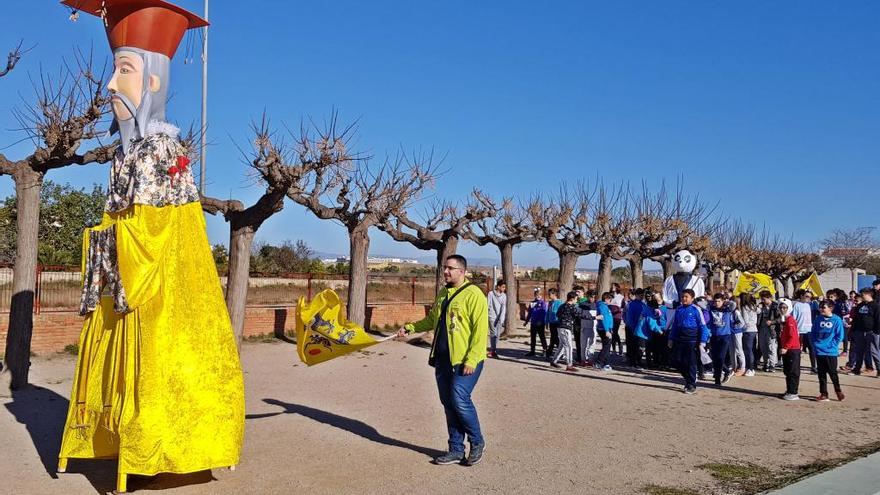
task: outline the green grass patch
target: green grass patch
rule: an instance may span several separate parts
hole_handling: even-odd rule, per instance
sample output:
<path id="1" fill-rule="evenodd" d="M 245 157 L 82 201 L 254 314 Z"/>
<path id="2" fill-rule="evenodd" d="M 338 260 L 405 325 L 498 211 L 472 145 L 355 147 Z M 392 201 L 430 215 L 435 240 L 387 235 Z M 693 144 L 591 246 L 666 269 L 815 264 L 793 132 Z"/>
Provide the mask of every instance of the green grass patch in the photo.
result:
<path id="1" fill-rule="evenodd" d="M 715 478 L 724 483 L 742 484 L 746 484 L 755 478 L 766 477 L 771 474 L 771 470 L 752 464 L 714 463 L 708 463 L 697 466 L 707 471 Z"/>
<path id="2" fill-rule="evenodd" d="M 753 495 L 787 486 L 806 478 L 834 468 L 851 461 L 880 451 L 880 442 L 876 442 L 854 449 L 842 457 L 834 459 L 821 459 L 805 464 L 775 471 L 751 464 L 741 464 L 713 462 L 696 466 L 705 470 L 718 480 L 723 489 L 730 492 L 745 495 Z M 653 495 L 662 495 L 666 492 L 647 492 Z M 673 491 L 668 494 L 673 495 L 677 493 Z"/>
<path id="3" fill-rule="evenodd" d="M 276 337 L 274 333 L 267 333 L 263 334 L 250 335 L 243 337 L 243 341 L 247 343 L 275 343 L 279 342 L 278 338 Z"/>
<path id="4" fill-rule="evenodd" d="M 646 486 L 641 490 L 648 495 L 701 495 L 697 491 L 690 489 L 670 487 L 651 484 Z"/>
<path id="5" fill-rule="evenodd" d="M 64 352 L 68 354 L 76 356 L 79 352 L 79 349 L 78 344 L 69 344 L 64 347 Z"/>

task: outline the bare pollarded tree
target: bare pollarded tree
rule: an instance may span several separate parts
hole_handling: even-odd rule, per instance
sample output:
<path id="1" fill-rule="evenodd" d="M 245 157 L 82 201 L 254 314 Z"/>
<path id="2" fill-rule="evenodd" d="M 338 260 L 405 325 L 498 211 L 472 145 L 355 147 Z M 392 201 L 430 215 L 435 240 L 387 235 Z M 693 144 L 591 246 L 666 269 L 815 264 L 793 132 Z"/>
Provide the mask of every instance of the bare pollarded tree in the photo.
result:
<path id="1" fill-rule="evenodd" d="M 835 229 L 826 237 L 820 241 L 823 255 L 833 267 L 849 269 L 852 277 L 855 282 L 857 269 L 864 268 L 866 264 L 875 253 L 880 244 L 875 236 L 875 227 L 859 227 L 850 229 Z"/>
<path id="2" fill-rule="evenodd" d="M 388 158 L 379 166 L 371 166 L 368 157 L 349 151 L 350 143 L 356 131 L 355 126 L 339 127 L 337 115 L 333 114 L 326 125 L 320 129 L 315 125 L 301 126 L 299 134 L 293 135 L 294 145 L 290 148 L 272 134 L 266 122 L 258 131 L 256 152 L 252 162 L 254 168 L 266 182 L 280 190 L 284 189 L 286 196 L 296 203 L 305 207 L 320 219 L 337 221 L 346 228 L 349 238 L 350 266 L 348 290 L 348 318 L 358 324 L 364 324 L 366 315 L 367 257 L 370 243 L 369 229 L 385 222 L 392 213 L 405 210 L 419 197 L 424 189 L 432 185 L 437 174 L 432 153 L 397 154 Z"/>
<path id="3" fill-rule="evenodd" d="M 33 327 L 33 309 L 37 267 L 40 192 L 45 175 L 51 170 L 72 165 L 83 165 L 95 162 L 105 163 L 111 160 L 118 144 L 101 144 L 98 127 L 108 110 L 109 96 L 105 91 L 104 79 L 107 74 L 105 69 L 96 74 L 91 56 L 86 57 L 77 52 L 75 66 L 64 65 L 55 75 L 41 73 L 39 78 L 33 82 L 34 101 L 12 110 L 19 125 L 17 130 L 33 143 L 34 149 L 29 155 L 17 160 L 11 159 L 0 153 L 0 175 L 10 175 L 14 181 L 18 208 L 16 222 L 17 236 L 9 326 L 7 336 L 5 358 L 12 375 L 12 389 L 27 385 L 30 360 L 30 346 Z M 98 143 L 83 153 L 79 149 L 86 142 Z"/>
<path id="4" fill-rule="evenodd" d="M 7 58 L 7 62 L 5 67 L 0 68 L 0 77 L 6 76 L 10 72 L 13 70 L 20 60 L 24 53 L 30 50 L 22 50 L 23 39 L 15 48 L 8 53 Z"/>
<path id="5" fill-rule="evenodd" d="M 531 200 L 527 209 L 532 223 L 541 240 L 545 241 L 557 253 L 559 260 L 558 288 L 562 297 L 573 287 L 576 266 L 580 256 L 596 252 L 596 246 L 591 237 L 589 229 L 591 208 L 590 206 L 595 196 L 595 190 L 580 182 L 574 191 L 561 187 L 557 195 L 544 198 L 536 197 Z"/>
<path id="6" fill-rule="evenodd" d="M 398 209 L 384 221 L 376 225 L 398 242 L 407 242 L 419 249 L 435 251 L 437 261 L 435 283 L 435 292 L 439 292 L 443 284 L 442 264 L 447 257 L 456 253 L 459 241 L 464 236 L 469 225 L 492 215 L 492 209 L 486 205 L 472 199 L 462 206 L 450 201 L 440 200 L 433 202 L 422 221 L 413 220 L 406 209 Z"/>
<path id="7" fill-rule="evenodd" d="M 229 224 L 230 231 L 229 250 L 229 264 L 227 276 L 226 301 L 237 345 L 240 347 L 245 316 L 250 268 L 251 250 L 256 233 L 262 224 L 274 214 L 282 210 L 290 180 L 280 170 L 281 165 L 278 160 L 268 159 L 261 163 L 262 169 L 257 180 L 265 186 L 264 192 L 257 201 L 247 207 L 240 201 L 235 199 L 222 200 L 217 198 L 201 196 L 202 210 L 213 215 L 220 213 Z M 252 124 L 252 131 L 256 138 L 252 145 L 256 156 L 268 156 L 270 151 L 260 152 L 271 143 L 265 136 L 269 135 L 269 122 L 265 115 L 259 124 Z M 254 166 L 247 153 L 243 151 L 249 166 Z"/>
<path id="8" fill-rule="evenodd" d="M 595 200 L 590 203 L 591 212 L 589 216 L 588 229 L 594 253 L 599 255 L 597 286 L 599 293 L 611 290 L 612 262 L 616 259 L 623 259 L 627 250 L 625 242 L 628 235 L 636 225 L 630 213 L 625 186 L 621 186 L 615 190 L 610 190 L 601 185 L 596 189 Z"/>
<path id="9" fill-rule="evenodd" d="M 478 191 L 473 191 L 474 199 L 488 209 L 490 213 L 487 217 L 469 224 L 466 228 L 465 237 L 481 246 L 490 244 L 496 246 L 500 252 L 503 279 L 508 289 L 506 320 L 503 335 L 507 335 L 514 326 L 518 311 L 517 304 L 518 290 L 513 259 L 513 252 L 515 247 L 523 243 L 537 241 L 537 231 L 526 208 L 521 205 L 515 204 L 511 199 L 504 199 L 499 206 L 487 196 Z"/>
<path id="10" fill-rule="evenodd" d="M 625 252 L 623 258 L 629 262 L 633 287 L 644 287 L 644 261 L 648 259 L 657 260 L 665 260 L 682 246 L 681 239 L 691 237 L 691 226 L 705 224 L 708 217 L 713 213 L 713 209 L 703 203 L 697 195 L 686 195 L 680 180 L 671 194 L 664 182 L 659 189 L 653 192 L 643 182 L 639 191 L 628 190 L 629 205 L 632 224 L 622 242 Z M 668 272 L 668 265 L 663 266 Z M 669 274 L 664 272 L 664 277 Z"/>

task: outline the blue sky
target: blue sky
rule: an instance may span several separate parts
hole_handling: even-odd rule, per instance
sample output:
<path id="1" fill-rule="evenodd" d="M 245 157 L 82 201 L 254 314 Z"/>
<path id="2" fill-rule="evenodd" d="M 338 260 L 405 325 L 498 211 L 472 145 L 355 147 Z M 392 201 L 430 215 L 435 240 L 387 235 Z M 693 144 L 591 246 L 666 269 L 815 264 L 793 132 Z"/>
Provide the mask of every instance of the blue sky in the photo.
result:
<path id="1" fill-rule="evenodd" d="M 266 110 L 276 123 L 297 126 L 303 117 L 324 118 L 335 107 L 344 121 L 360 120 L 359 149 L 379 157 L 398 148 L 433 148 L 446 155 L 446 172 L 430 195 L 462 200 L 474 185 L 493 195 L 527 195 L 598 176 L 608 183 L 645 180 L 653 184 L 682 175 L 688 188 L 710 201 L 720 201 L 723 211 L 809 243 L 834 228 L 877 225 L 875 193 L 880 175 L 878 141 L 880 134 L 880 3 L 867 1 L 597 2 L 446 1 L 442 2 L 364 1 L 311 2 L 266 1 L 249 3 L 214 0 L 211 5 L 208 180 L 208 194 L 254 201 L 262 190 L 249 179 L 235 144 L 248 145 L 250 121 Z M 71 23 L 64 8 L 50 0 L 6 0 L 0 52 L 24 39 L 27 46 L 37 44 L 14 72 L 0 80 L 0 147 L 18 141 L 9 109 L 31 95 L 28 74 L 58 67 L 75 46 L 110 55 L 100 22 L 86 15 Z M 257 238 L 270 242 L 302 238 L 318 251 L 348 252 L 344 228 L 316 218 L 290 203 L 262 226 Z M 185 40 L 173 62 L 169 119 L 181 125 L 199 122 L 200 66 L 184 64 Z M 106 166 L 92 166 L 50 172 L 49 179 L 83 186 L 107 181 Z M 555 266 L 556 254 L 544 245 L 527 245 L 517 250 L 517 263 Z M 409 256 L 426 254 L 374 231 L 371 252 Z M 228 235 L 224 221 L 208 218 L 211 242 L 226 242 Z M 495 250 L 464 244 L 459 251 L 468 256 L 496 257 Z M 29 153 L 25 145 L 2 150 L 15 159 Z M 0 177 L 0 195 L 12 194 L 12 181 Z M 200 0 L 178 0 L 179 5 L 201 12 Z M 595 266 L 595 259 L 585 258 L 581 266 Z"/>

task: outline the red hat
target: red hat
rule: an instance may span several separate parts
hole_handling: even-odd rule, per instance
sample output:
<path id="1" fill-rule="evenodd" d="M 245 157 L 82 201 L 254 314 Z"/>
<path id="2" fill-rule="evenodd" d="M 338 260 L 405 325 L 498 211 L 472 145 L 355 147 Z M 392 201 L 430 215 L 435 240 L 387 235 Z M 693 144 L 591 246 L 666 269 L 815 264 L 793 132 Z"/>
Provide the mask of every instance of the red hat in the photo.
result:
<path id="1" fill-rule="evenodd" d="M 104 19 L 108 38 L 112 49 L 127 46 L 164 54 L 172 59 L 177 49 L 185 31 L 189 29 L 207 26 L 208 22 L 193 13 L 162 0 L 62 0 L 62 4 Z"/>

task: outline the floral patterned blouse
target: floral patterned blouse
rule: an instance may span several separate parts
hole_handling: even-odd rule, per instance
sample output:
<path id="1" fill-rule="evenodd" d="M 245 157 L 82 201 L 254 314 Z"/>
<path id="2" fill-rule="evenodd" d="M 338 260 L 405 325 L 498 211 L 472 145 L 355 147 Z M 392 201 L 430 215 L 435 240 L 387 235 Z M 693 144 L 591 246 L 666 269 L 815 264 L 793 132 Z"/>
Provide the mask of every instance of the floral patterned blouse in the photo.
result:
<path id="1" fill-rule="evenodd" d="M 156 206 L 181 205 L 197 201 L 199 196 L 190 167 L 185 147 L 177 139 L 177 129 L 166 123 L 154 122 L 148 126 L 148 133 L 143 139 L 133 142 L 127 153 L 117 150 L 111 165 L 110 181 L 105 211 L 110 212 L 119 212 L 135 204 Z M 116 225 L 103 229 L 90 231 L 88 252 L 84 253 L 86 264 L 80 314 L 84 315 L 96 309 L 105 290 L 114 298 L 114 312 L 123 313 L 129 310 L 119 273 L 116 249 Z"/>
<path id="2" fill-rule="evenodd" d="M 121 148 L 117 152 L 112 162 L 106 211 L 115 212 L 123 210 L 134 204 L 142 204 L 160 207 L 171 204 L 180 205 L 196 201 L 199 197 L 190 168 L 185 148 L 176 138 L 164 133 L 148 134 L 144 139 L 133 143 L 128 153 L 123 154 Z"/>

